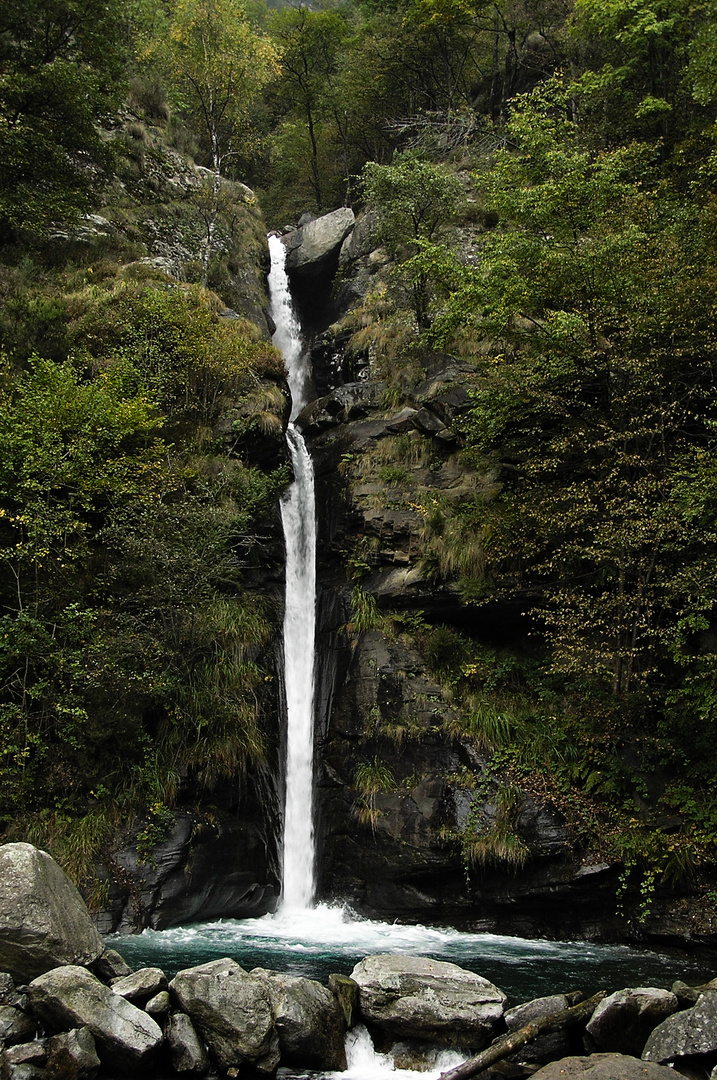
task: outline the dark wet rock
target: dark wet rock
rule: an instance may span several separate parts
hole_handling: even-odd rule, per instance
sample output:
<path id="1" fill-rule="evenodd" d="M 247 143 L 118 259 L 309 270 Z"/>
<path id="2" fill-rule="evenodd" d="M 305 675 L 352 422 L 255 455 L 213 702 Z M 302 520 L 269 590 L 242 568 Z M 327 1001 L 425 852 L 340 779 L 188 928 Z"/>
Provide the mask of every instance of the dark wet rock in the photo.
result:
<path id="1" fill-rule="evenodd" d="M 257 799 L 247 797 L 246 814 L 241 820 L 232 814 L 218 810 L 211 823 L 187 810 L 174 811 L 174 823 L 168 835 L 153 851 L 151 862 L 143 861 L 134 843 L 118 853 L 109 902 L 98 923 L 103 933 L 136 931 L 147 926 L 157 929 L 218 917 L 249 917 L 264 914 L 276 906 L 278 886 L 273 856 L 275 841 L 269 834 L 269 811 L 264 812 Z M 264 806 L 274 806 L 268 779 Z"/>
<path id="2" fill-rule="evenodd" d="M 299 415 L 296 422 L 303 432 L 316 434 L 329 428 L 367 417 L 370 412 L 378 407 L 381 397 L 387 385 L 379 381 L 345 383 L 330 393 L 309 403 Z M 385 423 L 378 430 L 385 432 L 391 430 Z"/>
<path id="3" fill-rule="evenodd" d="M 273 1073 L 280 1060 L 278 1036 L 274 1025 L 271 1003 L 264 980 L 251 975 L 232 959 L 220 959 L 197 967 L 179 972 L 170 985 L 170 991 L 184 1011 L 188 1013 L 207 1044 L 218 1065 L 223 1069 L 249 1065 L 264 1073 Z"/>
<path id="4" fill-rule="evenodd" d="M 33 1011 L 48 1031 L 58 1033 L 80 1027 L 89 1028 L 95 1040 L 100 1058 L 105 1065 L 114 1068 L 145 1070 L 151 1066 L 162 1040 L 162 1031 L 152 1018 L 105 986 L 90 972 L 78 966 L 65 966 L 46 973 L 33 981 L 28 990 Z"/>
<path id="5" fill-rule="evenodd" d="M 485 978 L 452 964 L 420 957 L 389 955 L 377 955 L 365 959 L 354 968 L 351 977 L 359 984 L 361 1013 L 365 1019 L 393 1035 L 422 1039 L 444 1045 L 481 1049 L 489 1044 L 503 1015 L 506 995 Z"/>
<path id="6" fill-rule="evenodd" d="M 674 1080 L 674 1072 L 661 1066 L 645 1062 L 630 1056 L 615 1054 L 595 1054 L 587 1056 L 578 1056 L 562 1058 L 549 1064 L 532 1075 L 539 1080 Z"/>
<path id="7" fill-rule="evenodd" d="M 175 1013 L 170 1017 L 167 1028 L 166 1035 L 172 1066 L 175 1072 L 182 1074 L 204 1075 L 209 1070 L 210 1064 L 207 1052 L 189 1016 L 183 1013 Z"/>
<path id="8" fill-rule="evenodd" d="M 22 1009 L 26 1008 L 27 1004 L 27 997 L 16 988 L 14 981 L 9 973 L 5 972 L 0 972 L 0 1005 L 10 1005 Z"/>
<path id="9" fill-rule="evenodd" d="M 162 991 L 167 989 L 168 982 L 165 973 L 159 968 L 152 967 L 140 969 L 131 974 L 112 982 L 111 987 L 113 992 L 133 1002 L 145 1001 Z"/>
<path id="10" fill-rule="evenodd" d="M 717 1053 L 717 991 L 712 990 L 702 994 L 693 1008 L 672 1015 L 653 1030 L 648 1039 L 642 1054 L 643 1061 L 662 1063 L 677 1062 L 680 1058 Z"/>
<path id="11" fill-rule="evenodd" d="M 264 980 L 271 1002 L 275 1025 L 278 1032 L 282 1063 L 299 1067 L 333 1071 L 346 1069 L 345 1040 L 346 1022 L 342 1009 L 332 991 L 313 980 L 258 968 L 251 973 Z"/>
<path id="12" fill-rule="evenodd" d="M 329 988 L 336 997 L 342 1009 L 347 1027 L 352 1028 L 357 1021 L 359 1012 L 359 1000 L 360 992 L 358 984 L 351 978 L 341 974 L 333 973 L 329 976 L 328 983 Z"/>
<path id="13" fill-rule="evenodd" d="M 695 1005 L 702 993 L 709 990 L 717 989 L 717 980 L 712 980 L 700 986 L 691 986 L 678 979 L 671 988 L 672 992 L 676 997 L 681 1008 L 690 1007 Z"/>
<path id="14" fill-rule="evenodd" d="M 14 1066 L 20 1064 L 33 1063 L 37 1065 L 44 1066 L 47 1060 L 47 1039 L 36 1039 L 31 1041 L 4 1048 L 2 1058 L 3 1074 L 7 1066 Z"/>
<path id="15" fill-rule="evenodd" d="M 0 1055 L 0 1075 L 3 1080 L 42 1080 L 46 1075 L 45 1067 L 47 1060 L 46 1039 L 24 1043 L 3 1049 Z"/>
<path id="16" fill-rule="evenodd" d="M 85 903 L 68 877 L 47 853 L 25 843 L 13 843 L 0 846 L 0 968 L 23 983 L 61 964 L 90 964 L 102 954 L 104 945 L 91 919 Z"/>
<path id="17" fill-rule="evenodd" d="M 83 1027 L 56 1035 L 47 1040 L 47 1074 L 55 1080 L 93 1080 L 100 1068 L 100 1062 L 92 1033 L 88 1028 Z"/>
<path id="18" fill-rule="evenodd" d="M 21 1009 L 10 1005 L 1 1005 L 0 1010 L 0 1042 L 10 1046 L 23 1043 L 33 1038 L 37 1029 L 36 1021 Z"/>
<path id="19" fill-rule="evenodd" d="M 91 966 L 91 970 L 95 974 L 103 981 L 108 983 L 115 979 L 121 978 L 132 974 L 132 968 L 117 951 L 110 948 L 106 948 L 101 955 Z"/>
<path id="20" fill-rule="evenodd" d="M 641 1054 L 652 1031 L 662 1022 L 678 1010 L 679 1004 L 675 995 L 663 989 L 651 988 L 629 988 L 615 992 L 600 1002 L 585 1028 L 599 1050 L 637 1056 Z"/>

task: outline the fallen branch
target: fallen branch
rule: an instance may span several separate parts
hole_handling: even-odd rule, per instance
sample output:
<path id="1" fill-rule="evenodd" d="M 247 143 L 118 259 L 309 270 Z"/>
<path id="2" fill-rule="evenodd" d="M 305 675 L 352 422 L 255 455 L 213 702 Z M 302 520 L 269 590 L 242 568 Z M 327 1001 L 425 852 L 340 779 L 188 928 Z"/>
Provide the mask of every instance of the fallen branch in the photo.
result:
<path id="1" fill-rule="evenodd" d="M 538 1019 L 511 1033 L 500 1038 L 484 1051 L 456 1067 L 441 1074 L 440 1080 L 466 1080 L 502 1060 L 523 1046 L 533 1041 L 543 1034 L 571 1026 L 589 1020 L 600 1001 L 606 996 L 607 991 L 601 991 L 590 998 L 574 1006 Z"/>

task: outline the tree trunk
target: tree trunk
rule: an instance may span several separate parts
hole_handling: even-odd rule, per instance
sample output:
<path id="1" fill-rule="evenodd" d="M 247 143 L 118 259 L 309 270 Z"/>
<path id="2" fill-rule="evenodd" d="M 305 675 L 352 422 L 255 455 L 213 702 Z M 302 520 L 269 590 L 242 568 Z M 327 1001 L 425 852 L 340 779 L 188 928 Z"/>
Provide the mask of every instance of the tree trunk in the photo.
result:
<path id="1" fill-rule="evenodd" d="M 538 1019 L 519 1029 L 500 1038 L 484 1051 L 460 1065 L 442 1074 L 440 1080 L 467 1080 L 505 1058 L 528 1043 L 534 1041 L 540 1035 L 587 1021 L 592 1015 L 600 1001 L 606 996 L 606 991 L 602 991 L 578 1005 Z"/>

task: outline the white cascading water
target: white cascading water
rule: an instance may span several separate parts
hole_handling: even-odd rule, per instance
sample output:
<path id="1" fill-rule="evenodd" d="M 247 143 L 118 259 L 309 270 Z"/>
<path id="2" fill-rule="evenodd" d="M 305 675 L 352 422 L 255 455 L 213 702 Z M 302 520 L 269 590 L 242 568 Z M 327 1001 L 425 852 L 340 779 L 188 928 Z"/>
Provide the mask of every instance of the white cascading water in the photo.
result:
<path id="1" fill-rule="evenodd" d="M 286 787 L 283 839 L 281 912 L 304 911 L 312 906 L 314 895 L 313 761 L 316 573 L 316 533 L 314 479 L 312 462 L 302 436 L 292 422 L 307 402 L 307 377 L 298 322 L 293 308 L 285 266 L 285 247 L 277 236 L 269 236 L 271 267 L 269 276 L 270 312 L 276 326 L 273 342 L 284 356 L 292 398 L 291 416 L 286 435 L 295 479 L 282 500 L 281 509 L 286 551 L 286 587 L 284 629 L 284 669 L 287 716 Z"/>

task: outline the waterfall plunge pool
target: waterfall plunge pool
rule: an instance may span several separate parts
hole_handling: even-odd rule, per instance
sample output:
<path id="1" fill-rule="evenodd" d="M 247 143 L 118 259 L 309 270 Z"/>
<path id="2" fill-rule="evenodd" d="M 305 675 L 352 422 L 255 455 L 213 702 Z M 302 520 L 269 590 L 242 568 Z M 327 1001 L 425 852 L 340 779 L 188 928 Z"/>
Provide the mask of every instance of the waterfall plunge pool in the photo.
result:
<path id="1" fill-rule="evenodd" d="M 453 929 L 362 920 L 343 908 L 320 905 L 308 911 L 285 911 L 255 919 L 211 921 L 162 931 L 146 930 L 138 935 L 108 937 L 108 944 L 119 951 L 132 966 L 158 966 L 171 975 L 182 969 L 229 956 L 248 969 L 259 966 L 326 981 L 332 971 L 349 975 L 355 964 L 366 956 L 378 953 L 404 953 L 453 962 L 491 980 L 507 994 L 511 1006 L 538 996 L 579 989 L 586 993 L 648 985 L 667 988 L 678 978 L 698 985 L 715 975 L 715 957 L 711 954 L 675 951 L 663 953 L 631 946 L 535 940 L 489 934 L 464 933 Z"/>

